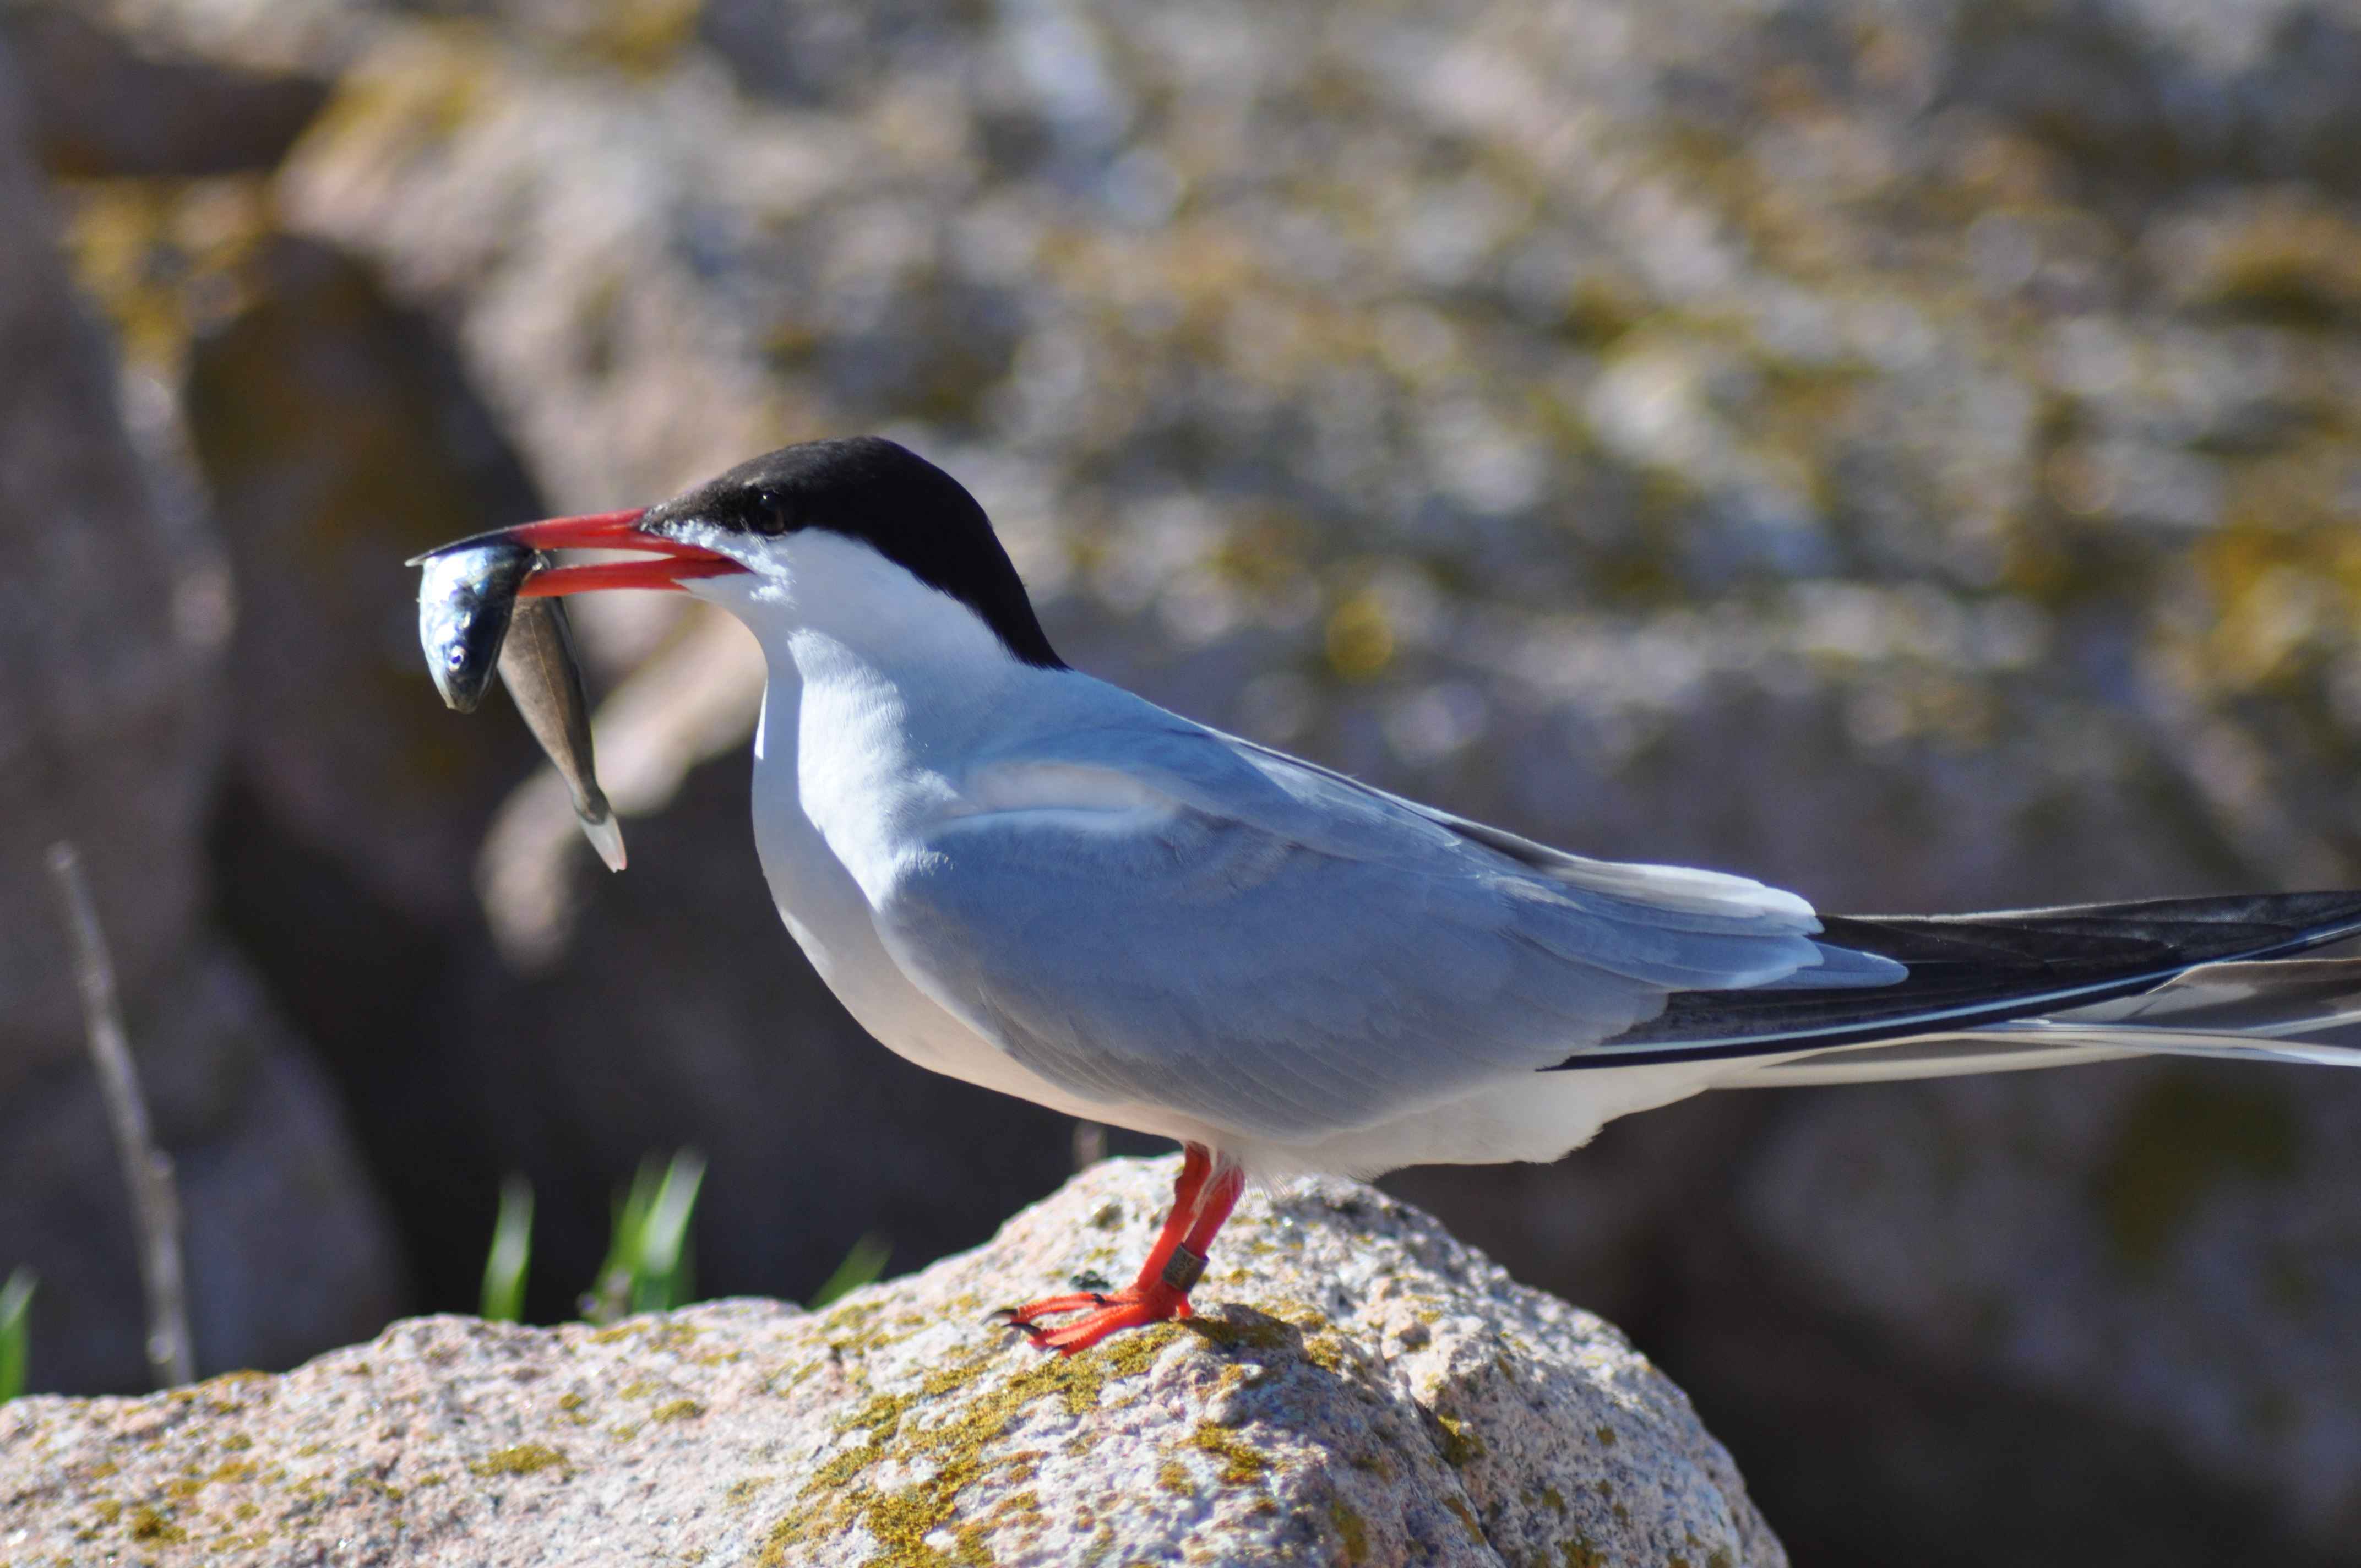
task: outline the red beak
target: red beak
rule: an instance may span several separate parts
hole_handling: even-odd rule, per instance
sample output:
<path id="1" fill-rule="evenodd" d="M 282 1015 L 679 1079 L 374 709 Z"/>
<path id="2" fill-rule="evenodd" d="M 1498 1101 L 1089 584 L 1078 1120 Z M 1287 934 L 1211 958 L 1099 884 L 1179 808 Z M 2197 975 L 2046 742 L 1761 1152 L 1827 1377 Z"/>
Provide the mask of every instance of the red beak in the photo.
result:
<path id="1" fill-rule="evenodd" d="M 727 575 L 746 569 L 719 553 L 642 532 L 636 526 L 646 509 L 632 510 L 551 519 L 506 529 L 489 537 L 542 550 L 584 549 L 625 550 L 648 554 L 653 559 L 544 568 L 528 577 L 519 591 L 521 597 L 552 597 L 588 591 L 627 588 L 680 589 L 686 580 Z"/>

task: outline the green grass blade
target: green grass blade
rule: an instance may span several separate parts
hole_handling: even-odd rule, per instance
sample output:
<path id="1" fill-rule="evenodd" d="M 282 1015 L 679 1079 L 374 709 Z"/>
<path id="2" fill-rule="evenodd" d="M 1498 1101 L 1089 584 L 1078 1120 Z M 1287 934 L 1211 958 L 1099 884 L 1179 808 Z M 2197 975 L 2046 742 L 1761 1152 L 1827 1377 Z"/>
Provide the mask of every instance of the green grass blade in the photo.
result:
<path id="1" fill-rule="evenodd" d="M 489 1321 L 513 1322 L 521 1321 L 531 1254 L 534 1193 L 527 1179 L 513 1174 L 503 1180 L 495 1228 L 483 1271 L 480 1309 L 482 1317 Z"/>
<path id="2" fill-rule="evenodd" d="M 707 1167 L 703 1156 L 692 1148 L 675 1154 L 649 1206 L 642 1230 L 632 1302 L 634 1311 L 661 1310 L 683 1304 L 693 1291 L 688 1277 L 687 1231 Z"/>
<path id="3" fill-rule="evenodd" d="M 38 1278 L 30 1268 L 19 1267 L 0 1287 L 0 1405 L 22 1395 L 26 1382 L 29 1340 L 29 1306 Z"/>
<path id="4" fill-rule="evenodd" d="M 653 1156 L 642 1159 L 628 1191 L 618 1201 L 611 1222 L 609 1246 L 590 1290 L 580 1299 L 579 1309 L 584 1321 L 601 1326 L 613 1324 L 632 1310 L 647 1217 L 662 1183 Z"/>
<path id="5" fill-rule="evenodd" d="M 835 1270 L 813 1293 L 808 1305 L 813 1311 L 824 1309 L 850 1292 L 878 1280 L 882 1276 L 893 1252 L 889 1239 L 872 1232 L 859 1238 Z"/>
<path id="6" fill-rule="evenodd" d="M 617 1204 L 608 1254 L 592 1289 L 580 1299 L 582 1317 L 598 1325 L 610 1324 L 629 1313 L 661 1310 L 686 1303 L 695 1297 L 693 1255 L 689 1243 L 689 1227 L 707 1167 L 703 1155 L 692 1148 L 677 1151 L 660 1169 L 653 1156 L 642 1160 L 627 1192 Z"/>

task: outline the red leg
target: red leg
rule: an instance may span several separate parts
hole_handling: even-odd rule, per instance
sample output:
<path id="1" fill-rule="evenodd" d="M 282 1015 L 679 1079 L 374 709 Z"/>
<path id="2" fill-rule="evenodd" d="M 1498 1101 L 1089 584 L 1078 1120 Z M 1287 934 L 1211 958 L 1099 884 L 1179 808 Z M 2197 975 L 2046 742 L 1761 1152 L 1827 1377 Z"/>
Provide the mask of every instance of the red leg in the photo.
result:
<path id="1" fill-rule="evenodd" d="M 1176 1179 L 1173 1202 L 1141 1271 L 1142 1278 L 1160 1274 L 1174 1249 L 1186 1239 L 1190 1223 L 1212 1165 L 1210 1153 L 1202 1145 L 1184 1145 L 1184 1165 Z M 1033 1330 L 1032 1319 L 1107 1306 L 1115 1297 L 1104 1292 L 1081 1292 L 1041 1299 L 1018 1307 L 999 1310 L 994 1315 L 1011 1326 Z"/>
<path id="2" fill-rule="evenodd" d="M 1071 1354 L 1122 1329 L 1189 1315 L 1188 1291 L 1201 1275 L 1211 1242 L 1232 1211 L 1243 1188 L 1243 1173 L 1234 1165 L 1216 1168 L 1209 1150 L 1191 1143 L 1184 1146 L 1184 1165 L 1176 1183 L 1173 1205 L 1134 1284 L 1118 1291 L 1076 1293 L 1040 1299 L 998 1314 L 1011 1326 L 1026 1332 L 1037 1345 Z M 1057 1329 L 1045 1327 L 1039 1318 L 1078 1311 L 1084 1315 Z"/>

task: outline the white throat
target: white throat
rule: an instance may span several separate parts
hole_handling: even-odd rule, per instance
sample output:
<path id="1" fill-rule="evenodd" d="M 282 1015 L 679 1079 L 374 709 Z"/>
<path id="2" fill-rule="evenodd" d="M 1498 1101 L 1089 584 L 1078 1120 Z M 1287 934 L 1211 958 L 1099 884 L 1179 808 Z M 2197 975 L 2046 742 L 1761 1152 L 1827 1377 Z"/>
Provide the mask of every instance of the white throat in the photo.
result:
<path id="1" fill-rule="evenodd" d="M 764 543 L 749 574 L 701 580 L 693 590 L 733 611 L 756 633 L 770 674 L 755 747 L 752 801 L 756 844 L 774 900 L 788 928 L 840 997 L 874 1036 L 927 1066 L 936 1025 L 885 952 L 873 923 L 873 895 L 889 881 L 917 825 L 962 809 L 961 762 L 1030 684 L 1060 677 L 1019 661 L 969 607 L 923 584 L 863 543 L 815 531 Z"/>
<path id="2" fill-rule="evenodd" d="M 806 682 L 823 680 L 856 665 L 928 686 L 991 686 L 1029 671 L 972 609 L 951 596 L 932 588 L 864 543 L 817 529 L 732 551 L 749 564 L 748 573 L 695 581 L 690 589 L 730 609 L 753 630 L 764 648 L 774 684 L 795 670 Z"/>
<path id="3" fill-rule="evenodd" d="M 767 543 L 762 568 L 699 585 L 747 622 L 763 647 L 770 675 L 756 747 L 758 836 L 766 829 L 765 816 L 790 809 L 819 830 L 837 858 L 866 882 L 916 817 L 938 815 L 959 791 L 959 765 L 1018 688 L 1049 674 L 1019 661 L 974 611 L 857 541 L 813 531 Z"/>

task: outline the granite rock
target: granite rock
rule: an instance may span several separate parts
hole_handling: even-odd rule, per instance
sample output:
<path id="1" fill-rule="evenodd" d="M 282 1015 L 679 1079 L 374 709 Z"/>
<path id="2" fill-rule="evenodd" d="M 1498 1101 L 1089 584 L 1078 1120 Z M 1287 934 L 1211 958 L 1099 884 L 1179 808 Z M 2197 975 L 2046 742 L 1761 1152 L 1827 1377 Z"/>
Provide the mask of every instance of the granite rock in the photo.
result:
<path id="1" fill-rule="evenodd" d="M 55 241 L 55 214 L 26 152 L 16 78 L 0 54 L 0 546 L 10 565 L 0 579 L 0 1104 L 19 1076 L 81 1049 L 80 1011 L 44 857 L 53 840 L 75 839 L 108 930 L 124 989 L 136 997 L 171 964 L 205 896 L 198 832 L 222 736 L 213 682 L 229 628 L 226 582 L 158 503 L 120 411 L 122 382 L 106 333 L 77 297 Z"/>
<path id="2" fill-rule="evenodd" d="M 390 1222 L 355 1151 L 343 1111 L 306 1045 L 287 1027 L 238 954 L 216 938 L 198 938 L 129 1015 L 158 1143 L 173 1157 L 180 1198 L 192 1347 L 199 1372 L 253 1365 L 282 1366 L 372 1331 L 401 1308 L 406 1289 Z M 40 1279 L 30 1319 L 30 1379 L 35 1388 L 138 1389 L 148 1380 L 137 1237 L 96 1079 L 84 1063 L 71 1059 L 13 1088 L 0 1126 L 0 1262 L 30 1267 Z"/>
<path id="3" fill-rule="evenodd" d="M 1250 1196 L 1221 1242 L 1194 1320 L 1129 1333 L 1069 1360 L 1045 1356 L 983 1321 L 991 1305 L 1126 1267 L 1150 1237 L 1176 1165 L 1169 1160 L 1105 1162 L 1013 1221 L 993 1244 L 810 1314 L 769 1301 L 729 1300 L 597 1329 L 508 1327 L 454 1318 L 410 1321 L 283 1376 L 240 1376 L 143 1400 L 28 1399 L 0 1411 L 0 1561 L 131 1550 L 148 1560 L 505 1565 L 619 1561 L 1047 1564 L 1138 1561 L 1391 1563 L 1784 1564 L 1784 1554 L 1680 1392 L 1601 1321 L 1520 1286 L 1418 1212 L 1354 1183 L 1322 1183 L 1277 1200 Z"/>
<path id="4" fill-rule="evenodd" d="M 2361 1304 L 2361 1163 L 2348 1133 L 2361 1111 L 2361 1085 L 2335 1070 L 2147 1062 L 2074 1070 L 2048 1085 L 2020 1075 L 1855 1091 L 1799 1107 L 1748 1162 L 1741 1216 L 1751 1237 L 1831 1313 L 1866 1326 L 1923 1365 L 1965 1375 L 1979 1367 L 2070 1407 L 2108 1410 L 2130 1428 L 2161 1434 L 2214 1478 L 2281 1498 L 2298 1538 L 2323 1553 L 2343 1550 L 2361 1529 L 2361 1349 L 2350 1329 Z"/>
<path id="5" fill-rule="evenodd" d="M 203 837 L 225 741 L 221 678 L 236 607 L 220 549 L 200 506 L 175 495 L 152 458 L 170 398 L 150 381 L 119 374 L 114 344 L 72 288 L 55 243 L 55 214 L 21 142 L 14 77 L 0 58 L 0 545 L 9 567 L 0 577 L 0 1272 L 27 1264 L 38 1273 L 29 1375 L 35 1387 L 135 1388 L 146 1382 L 145 1330 L 120 1167 L 84 1050 L 82 1010 L 45 855 L 58 839 L 77 844 L 108 940 L 159 1144 L 180 1163 L 191 1328 L 199 1367 L 293 1360 L 365 1330 L 399 1304 L 401 1271 L 387 1225 L 318 1070 L 242 959 L 212 928 Z"/>
<path id="6" fill-rule="evenodd" d="M 435 700 L 418 652 L 412 554 L 452 539 L 541 514 L 538 499 L 433 323 L 394 306 L 365 266 L 314 243 L 260 236 L 247 266 L 246 306 L 191 342 L 183 401 L 192 449 L 203 475 L 237 587 L 240 617 L 227 655 L 230 768 L 261 809 L 383 903 L 421 925 L 461 923 L 472 903 L 471 861 L 494 805 L 528 764 L 533 747 L 502 698 L 491 704 L 499 721 L 470 724 Z"/>
<path id="7" fill-rule="evenodd" d="M 293 73 L 241 71 L 196 59 L 144 53 L 125 35 L 102 27 L 83 10 L 62 5 L 20 0 L 0 10 L 0 32 L 15 54 L 30 98 L 30 129 L 41 162 L 53 172 L 76 176 L 201 176 L 269 168 L 278 161 L 327 95 L 324 81 Z"/>

